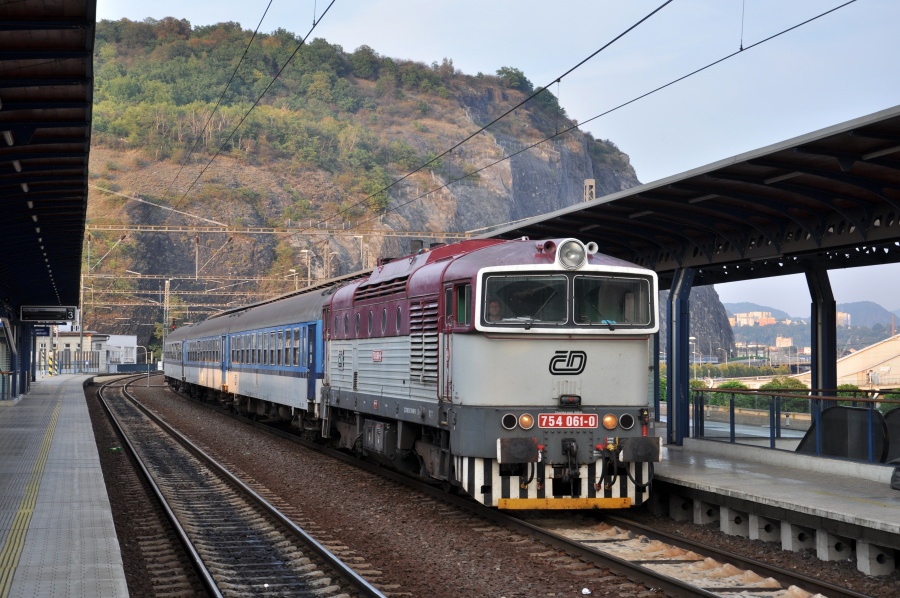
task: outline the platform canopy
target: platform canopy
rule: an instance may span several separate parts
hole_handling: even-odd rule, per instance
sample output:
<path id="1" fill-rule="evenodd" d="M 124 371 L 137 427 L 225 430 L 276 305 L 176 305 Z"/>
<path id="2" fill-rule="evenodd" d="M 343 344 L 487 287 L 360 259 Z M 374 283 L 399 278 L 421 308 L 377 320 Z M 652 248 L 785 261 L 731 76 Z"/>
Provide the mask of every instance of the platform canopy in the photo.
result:
<path id="1" fill-rule="evenodd" d="M 694 268 L 696 286 L 820 270 L 900 262 L 900 110 L 899 106 L 680 174 L 496 230 L 487 235 L 506 239 L 527 236 L 531 238 L 570 237 L 597 242 L 601 252 L 654 269 L 660 276 L 661 288 L 668 288 L 677 269 Z"/>
<path id="2" fill-rule="evenodd" d="M 0 211 L 0 305 L 17 315 L 20 305 L 78 305 L 82 248 L 85 227 L 92 105 L 93 59 L 96 0 L 19 0 L 0 3 Z"/>

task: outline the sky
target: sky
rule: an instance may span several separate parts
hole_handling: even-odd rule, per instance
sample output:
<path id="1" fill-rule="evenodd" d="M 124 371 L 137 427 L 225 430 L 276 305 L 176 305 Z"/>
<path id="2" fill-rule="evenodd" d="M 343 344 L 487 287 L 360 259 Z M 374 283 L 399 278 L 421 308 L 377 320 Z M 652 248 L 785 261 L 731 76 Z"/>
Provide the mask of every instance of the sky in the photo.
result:
<path id="1" fill-rule="evenodd" d="M 900 82 L 895 64 L 900 52 L 900 3 L 896 0 L 859 0 L 768 42 L 753 46 L 766 38 L 846 2 L 841 0 L 675 0 L 557 83 L 557 79 L 660 6 L 665 0 L 458 0 L 426 3 L 414 0 L 334 0 L 280 0 L 273 0 L 259 31 L 268 32 L 281 28 L 305 36 L 311 32 L 350 51 L 367 44 L 381 55 L 431 64 L 449 58 L 461 72 L 493 74 L 504 65 L 522 70 L 535 86 L 547 86 L 558 98 L 570 118 L 583 122 L 743 48 L 743 52 L 709 69 L 585 124 L 583 128 L 599 138 L 612 140 L 630 159 L 640 181 L 647 183 L 900 104 Z M 195 0 L 186 3 L 173 1 L 97 0 L 97 19 L 140 19 L 172 16 L 199 25 L 236 20 L 246 29 L 256 29 L 269 0 Z M 900 308 L 900 264 L 830 272 L 837 303 L 870 300 L 892 311 Z M 809 315 L 809 293 L 803 276 L 792 276 L 715 286 L 723 303 L 747 301 L 780 309 L 798 317 Z"/>

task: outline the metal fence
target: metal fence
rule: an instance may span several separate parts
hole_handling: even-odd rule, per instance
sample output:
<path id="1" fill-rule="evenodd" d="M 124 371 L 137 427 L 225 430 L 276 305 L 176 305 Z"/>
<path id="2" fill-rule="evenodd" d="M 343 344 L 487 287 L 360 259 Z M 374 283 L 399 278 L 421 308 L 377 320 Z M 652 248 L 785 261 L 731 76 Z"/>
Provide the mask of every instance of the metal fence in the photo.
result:
<path id="1" fill-rule="evenodd" d="M 900 435 L 894 422 L 900 419 L 900 390 L 812 390 L 780 389 L 756 390 L 703 388 L 692 390 L 691 420 L 693 437 L 808 453 L 820 456 L 832 456 L 877 463 L 884 462 L 885 455 L 894 456 L 900 448 Z M 843 407 L 843 412 L 828 411 L 832 407 Z"/>

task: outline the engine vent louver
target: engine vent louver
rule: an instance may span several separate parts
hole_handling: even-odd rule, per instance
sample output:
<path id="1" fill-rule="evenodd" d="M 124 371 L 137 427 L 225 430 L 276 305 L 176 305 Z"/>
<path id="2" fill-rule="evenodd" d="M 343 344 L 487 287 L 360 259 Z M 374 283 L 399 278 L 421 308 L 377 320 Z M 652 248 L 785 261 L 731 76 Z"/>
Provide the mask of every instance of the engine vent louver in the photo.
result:
<path id="1" fill-rule="evenodd" d="M 429 387 L 437 388 L 438 376 L 438 300 L 436 296 L 420 302 L 410 303 L 410 381 Z"/>
<path id="2" fill-rule="evenodd" d="M 354 295 L 354 302 L 359 301 L 392 295 L 398 295 L 405 294 L 407 281 L 409 275 L 389 280 L 366 286 L 361 286 L 356 289 Z"/>

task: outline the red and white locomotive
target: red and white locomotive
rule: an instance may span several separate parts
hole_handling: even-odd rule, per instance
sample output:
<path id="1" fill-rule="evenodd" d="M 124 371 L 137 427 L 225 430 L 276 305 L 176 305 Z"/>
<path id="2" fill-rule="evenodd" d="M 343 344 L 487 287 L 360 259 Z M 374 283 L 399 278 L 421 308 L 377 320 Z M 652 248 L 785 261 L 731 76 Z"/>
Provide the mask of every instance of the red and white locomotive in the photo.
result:
<path id="1" fill-rule="evenodd" d="M 286 419 L 332 443 L 404 471 L 460 488 L 484 504 L 505 509 L 620 508 L 640 504 L 648 498 L 654 463 L 660 459 L 660 438 L 655 435 L 650 410 L 656 361 L 651 340 L 658 329 L 656 273 L 598 253 L 596 244 L 570 239 L 536 241 L 523 240 L 471 240 L 380 263 L 372 273 L 336 288 L 307 290 L 265 305 L 234 310 L 173 333 L 166 342 L 166 374 L 172 384 L 230 404 L 240 411 Z M 200 365 L 187 359 L 185 348 L 205 341 L 222 349 Z"/>

